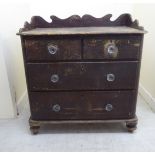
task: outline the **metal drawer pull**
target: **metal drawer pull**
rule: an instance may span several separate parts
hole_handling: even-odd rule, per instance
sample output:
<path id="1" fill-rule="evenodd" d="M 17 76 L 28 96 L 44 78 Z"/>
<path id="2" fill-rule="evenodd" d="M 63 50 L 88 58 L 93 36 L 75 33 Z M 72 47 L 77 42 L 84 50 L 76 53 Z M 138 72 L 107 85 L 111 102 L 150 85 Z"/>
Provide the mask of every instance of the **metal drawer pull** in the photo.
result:
<path id="1" fill-rule="evenodd" d="M 53 105 L 52 109 L 54 112 L 58 112 L 62 109 L 61 108 L 59 104 L 54 104 L 56 105 Z"/>
<path id="2" fill-rule="evenodd" d="M 116 43 L 108 43 L 105 48 L 106 53 L 107 51 L 107 55 L 109 55 L 109 56 L 114 58 L 117 57 L 118 51 L 118 49 L 116 45 L 114 44 Z"/>
<path id="3" fill-rule="evenodd" d="M 108 112 L 113 110 L 113 106 L 111 104 L 107 104 L 105 108 L 106 112 L 107 110 Z"/>
<path id="4" fill-rule="evenodd" d="M 53 74 L 51 77 L 51 82 L 55 83 L 59 81 L 59 76 L 57 74 Z"/>
<path id="5" fill-rule="evenodd" d="M 47 46 L 49 53 L 53 55 L 57 53 L 58 49 L 58 47 L 56 45 L 50 44 Z"/>

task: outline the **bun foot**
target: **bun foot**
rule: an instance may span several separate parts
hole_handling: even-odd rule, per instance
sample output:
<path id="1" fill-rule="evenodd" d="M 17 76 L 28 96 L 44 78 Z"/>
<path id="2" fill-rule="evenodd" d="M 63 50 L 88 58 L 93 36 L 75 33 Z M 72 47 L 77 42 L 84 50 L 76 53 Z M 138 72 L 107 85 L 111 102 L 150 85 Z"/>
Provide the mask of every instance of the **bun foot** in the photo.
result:
<path id="1" fill-rule="evenodd" d="M 137 128 L 137 120 L 133 121 L 126 122 L 126 126 L 128 130 L 128 132 L 133 133 Z"/>
<path id="2" fill-rule="evenodd" d="M 31 117 L 29 120 L 30 129 L 31 133 L 35 135 L 38 134 L 40 127 L 40 122 L 35 121 L 31 120 Z"/>
<path id="3" fill-rule="evenodd" d="M 40 126 L 31 126 L 30 129 L 31 133 L 35 135 L 39 133 Z"/>

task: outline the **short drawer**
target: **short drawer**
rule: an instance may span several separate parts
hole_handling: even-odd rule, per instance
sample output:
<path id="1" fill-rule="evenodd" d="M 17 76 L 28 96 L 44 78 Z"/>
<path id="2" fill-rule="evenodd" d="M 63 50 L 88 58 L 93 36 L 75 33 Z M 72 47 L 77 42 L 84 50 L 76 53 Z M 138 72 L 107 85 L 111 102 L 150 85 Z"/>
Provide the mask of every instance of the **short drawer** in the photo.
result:
<path id="1" fill-rule="evenodd" d="M 45 61 L 64 60 L 70 60 L 75 59 L 73 60 L 80 59 L 81 59 L 81 41 L 82 40 L 73 38 L 71 39 L 56 39 L 49 37 L 28 37 L 29 38 L 25 39 L 25 44 L 26 60 L 29 61 Z"/>
<path id="2" fill-rule="evenodd" d="M 62 90 L 101 90 L 122 89 L 135 89 L 137 86 L 138 73 L 139 63 L 137 62 L 82 62 L 73 62 L 75 63 L 69 62 L 63 62 L 59 63 L 28 63 L 27 66 L 28 78 L 28 82 L 29 86 L 32 91 L 39 91 Z"/>
<path id="3" fill-rule="evenodd" d="M 135 114 L 136 98 L 136 92 L 134 91 L 83 91 L 79 92 L 30 92 L 29 96 L 30 100 L 31 116 L 33 120 L 62 120 L 69 119 L 67 120 L 84 119 L 122 119 L 133 118 Z"/>
<path id="4" fill-rule="evenodd" d="M 84 59 L 105 59 L 124 60 L 122 59 L 129 60 L 138 60 L 140 57 L 142 42 L 142 36 L 138 36 L 122 35 L 114 35 L 116 36 L 112 36 L 94 37 L 88 37 L 84 39 L 84 44 L 83 42 L 84 47 L 83 54 Z"/>

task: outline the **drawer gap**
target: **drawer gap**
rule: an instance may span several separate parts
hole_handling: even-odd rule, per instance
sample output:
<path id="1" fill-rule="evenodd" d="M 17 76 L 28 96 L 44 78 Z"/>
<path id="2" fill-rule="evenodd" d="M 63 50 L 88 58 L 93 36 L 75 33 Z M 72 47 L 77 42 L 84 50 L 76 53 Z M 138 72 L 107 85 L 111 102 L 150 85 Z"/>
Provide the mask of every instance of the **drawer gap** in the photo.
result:
<path id="1" fill-rule="evenodd" d="M 110 62 L 108 61 L 115 62 L 120 62 L 118 61 L 123 62 L 127 62 L 125 61 L 132 62 L 136 62 L 134 61 L 138 62 L 141 60 L 137 59 L 116 59 L 118 60 L 114 59 L 116 60 L 112 59 L 104 59 L 106 60 L 102 59 L 84 59 L 82 55 L 83 55 L 81 51 L 81 60 L 73 60 L 75 59 L 69 60 L 50 60 L 52 61 L 48 60 L 38 60 L 28 61 L 25 63 L 55 63 L 66 62 L 70 62 L 68 63 L 72 62 L 70 63 L 77 62 Z"/>
<path id="2" fill-rule="evenodd" d="M 100 89 L 94 90 L 93 88 L 92 90 L 90 89 L 88 90 L 47 90 L 41 91 L 43 90 L 38 90 L 34 91 L 30 90 L 30 92 L 80 92 L 93 91 L 110 91 L 108 92 L 113 91 L 134 91 L 138 89 L 109 89 L 111 90 L 107 89 L 109 90 L 105 89 L 106 90 Z"/>
<path id="3" fill-rule="evenodd" d="M 84 51 L 83 47 L 84 45 L 84 39 L 82 37 L 81 42 L 81 59 L 83 60 Z"/>

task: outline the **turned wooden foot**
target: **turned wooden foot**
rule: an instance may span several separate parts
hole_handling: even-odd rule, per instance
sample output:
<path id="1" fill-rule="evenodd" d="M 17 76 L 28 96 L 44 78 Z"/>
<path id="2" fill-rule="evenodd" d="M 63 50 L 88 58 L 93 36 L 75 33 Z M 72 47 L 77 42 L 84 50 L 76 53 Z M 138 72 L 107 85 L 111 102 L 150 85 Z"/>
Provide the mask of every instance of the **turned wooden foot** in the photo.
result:
<path id="1" fill-rule="evenodd" d="M 128 130 L 128 132 L 129 132 L 133 133 L 137 128 L 137 120 L 133 120 L 135 121 L 128 121 L 126 122 L 126 126 Z"/>
<path id="2" fill-rule="evenodd" d="M 31 133 L 35 135 L 36 134 L 38 134 L 40 127 L 41 126 L 30 126 L 30 129 Z"/>
<path id="3" fill-rule="evenodd" d="M 30 128 L 31 133 L 34 134 L 38 134 L 40 127 L 40 123 L 32 120 L 30 118 L 29 122 Z"/>

